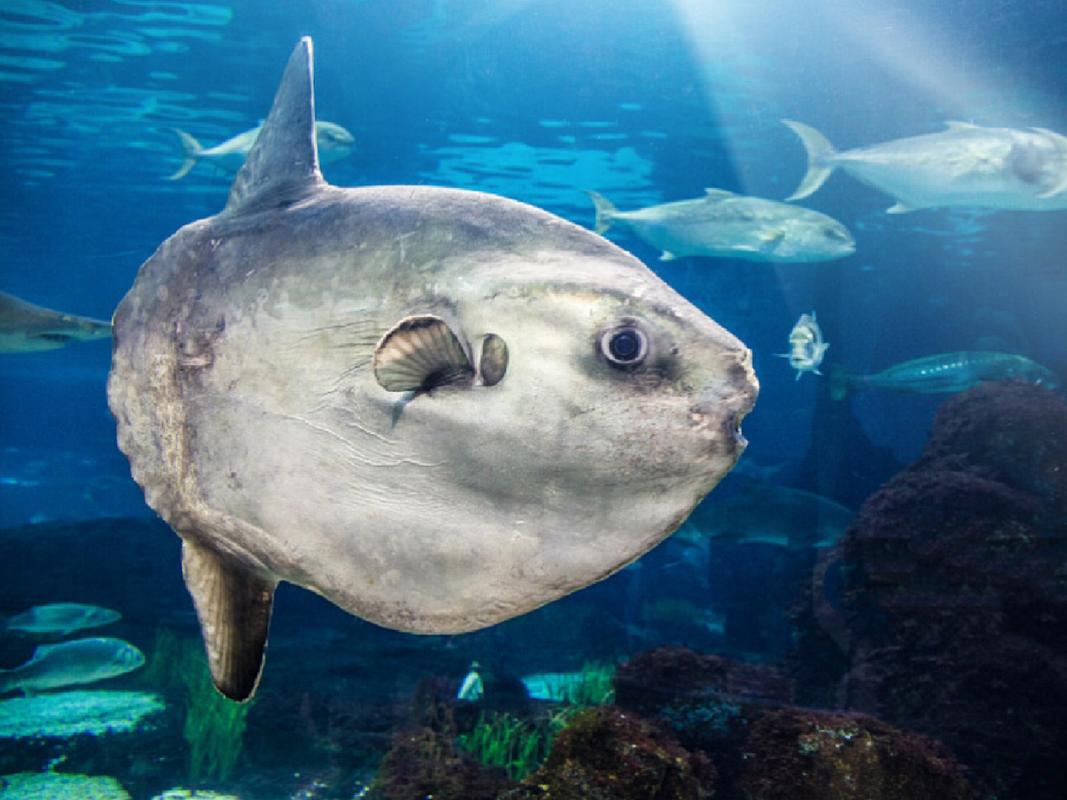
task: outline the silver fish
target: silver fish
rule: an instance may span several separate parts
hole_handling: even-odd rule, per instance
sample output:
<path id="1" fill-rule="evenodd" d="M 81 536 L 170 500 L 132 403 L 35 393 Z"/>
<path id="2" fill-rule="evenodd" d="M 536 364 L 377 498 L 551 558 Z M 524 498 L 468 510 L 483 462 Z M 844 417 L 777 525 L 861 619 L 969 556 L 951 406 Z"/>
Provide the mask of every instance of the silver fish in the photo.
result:
<path id="1" fill-rule="evenodd" d="M 482 699 L 484 695 L 484 684 L 479 671 L 480 667 L 479 662 L 473 662 L 456 695 L 456 699 L 462 701 L 475 702 Z"/>
<path id="2" fill-rule="evenodd" d="M 697 508 L 676 536 L 683 541 L 696 542 L 709 539 L 742 543 L 765 543 L 787 548 L 828 547 L 839 541 L 855 516 L 852 510 L 826 497 L 798 489 L 767 484 L 753 483 L 740 493 L 717 503 L 704 503 Z"/>
<path id="3" fill-rule="evenodd" d="M 792 329 L 789 336 L 790 352 L 775 355 L 789 360 L 790 366 L 797 371 L 796 381 L 806 372 L 812 372 L 818 375 L 822 375 L 819 368 L 830 345 L 825 342 L 814 311 L 809 314 L 802 314 Z"/>
<path id="4" fill-rule="evenodd" d="M 30 634 L 53 634 L 62 636 L 81 630 L 108 625 L 121 619 L 121 614 L 113 610 L 91 605 L 72 603 L 57 603 L 34 606 L 0 623 L 5 630 Z"/>
<path id="5" fill-rule="evenodd" d="M 708 188 L 703 198 L 673 202 L 622 213 L 605 198 L 595 192 L 586 192 L 594 202 L 596 214 L 595 231 L 602 234 L 614 224 L 625 227 L 648 244 L 663 251 L 659 259 L 667 261 L 686 256 L 724 257 L 776 263 L 828 261 L 855 253 L 855 243 L 847 228 L 832 218 L 815 211 L 780 202 Z"/>
<path id="6" fill-rule="evenodd" d="M 977 207 L 1024 210 L 1051 210 L 1067 208 L 1067 137 L 1041 127 L 1024 130 L 982 127 L 964 122 L 949 122 L 942 132 L 899 139 L 846 151 L 837 151 L 818 130 L 795 121 L 783 120 L 800 138 L 808 154 L 808 171 L 789 200 L 803 199 L 816 191 L 837 167 L 869 185 L 894 197 L 898 201 L 886 211 L 892 215 L 933 207 Z"/>
<path id="7" fill-rule="evenodd" d="M 0 353 L 20 353 L 41 351 L 61 348 L 73 342 L 108 338 L 111 334 L 111 326 L 109 322 L 69 314 L 35 305 L 5 292 L 0 292 Z"/>
<path id="8" fill-rule="evenodd" d="M 69 686 L 87 684 L 123 675 L 141 667 L 145 661 L 143 653 L 133 645 L 121 639 L 101 637 L 75 640 L 37 647 L 29 662 L 10 670 L 0 670 L 0 694 L 18 690 L 28 693 Z"/>
<path id="9" fill-rule="evenodd" d="M 240 168 L 262 129 L 260 125 L 209 148 L 203 148 L 193 136 L 179 129 L 174 129 L 180 140 L 183 149 L 185 160 L 176 172 L 166 178 L 169 180 L 178 180 L 188 174 L 200 160 L 205 160 L 224 170 L 235 172 Z M 329 163 L 343 158 L 351 152 L 354 142 L 352 134 L 343 127 L 335 123 L 318 120 L 315 124 L 316 142 L 321 163 Z"/>
<path id="10" fill-rule="evenodd" d="M 312 589 L 351 613 L 384 626 L 419 634 L 471 631 L 517 616 L 614 573 L 664 539 L 735 463 L 745 444 L 738 427 L 758 393 L 749 350 L 628 254 L 597 235 L 531 206 L 483 193 L 423 186 L 336 188 L 324 183 L 316 159 L 313 118 L 311 40 L 304 38 L 289 59 L 273 108 L 220 214 L 181 228 L 145 264 L 117 311 L 109 399 L 120 441 L 149 503 L 182 536 L 184 575 L 200 619 L 214 681 L 232 699 L 251 697 L 260 674 L 274 589 L 282 579 Z"/>
<path id="11" fill-rule="evenodd" d="M 1051 371 L 1024 356 L 990 351 L 975 351 L 938 354 L 897 364 L 877 373 L 868 375 L 852 375 L 836 364 L 831 372 L 831 391 L 833 399 L 842 399 L 852 392 L 873 389 L 883 389 L 900 392 L 925 393 L 954 393 L 963 391 L 985 381 L 1019 379 L 1052 388 L 1058 387 L 1058 381 Z"/>

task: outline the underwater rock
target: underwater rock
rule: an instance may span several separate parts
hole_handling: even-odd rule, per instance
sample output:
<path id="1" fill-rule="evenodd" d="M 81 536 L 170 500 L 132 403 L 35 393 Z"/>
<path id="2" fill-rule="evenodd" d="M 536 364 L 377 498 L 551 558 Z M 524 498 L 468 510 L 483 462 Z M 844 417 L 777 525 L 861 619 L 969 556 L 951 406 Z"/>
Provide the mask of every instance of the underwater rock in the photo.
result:
<path id="1" fill-rule="evenodd" d="M 0 738 L 24 739 L 29 738 L 67 738 L 84 734 L 99 736 L 112 733 L 129 733 L 140 729 L 145 725 L 148 718 L 164 710 L 165 706 L 161 697 L 155 694 L 126 691 L 65 691 L 54 693 L 17 697 L 0 701 Z"/>
<path id="2" fill-rule="evenodd" d="M 56 800 L 56 798 L 77 798 L 77 800 L 130 800 L 130 795 L 114 778 L 106 776 L 92 776 L 48 771 L 37 773 L 22 773 L 0 776 L 0 800 Z"/>
<path id="3" fill-rule="evenodd" d="M 734 698 L 789 703 L 793 694 L 790 680 L 771 666 L 742 663 L 718 656 L 702 654 L 683 647 L 665 646 L 638 654 L 617 668 L 614 680 L 616 704 L 621 708 L 632 710 L 647 716 L 654 715 L 664 708 L 681 700 L 698 700 L 714 695 Z"/>
<path id="4" fill-rule="evenodd" d="M 428 728 L 415 728 L 397 733 L 393 740 L 393 746 L 382 761 L 369 796 L 379 800 L 422 800 L 431 796 L 436 800 L 495 800 L 501 792 L 513 785 L 502 771 L 483 766 L 456 751 L 453 739 Z"/>
<path id="5" fill-rule="evenodd" d="M 990 477 L 1012 488 L 1040 496 L 1049 513 L 1062 519 L 1067 513 L 1067 405 L 1057 393 L 1024 381 L 1007 381 L 983 384 L 955 397 L 943 405 L 937 415 L 931 437 L 916 468 L 944 456 L 960 456 L 977 468 L 987 471 Z"/>
<path id="6" fill-rule="evenodd" d="M 635 656 L 617 669 L 614 681 L 616 706 L 638 713 L 668 728 L 685 748 L 703 750 L 711 755 L 720 774 L 732 774 L 740 756 L 735 743 L 747 724 L 747 718 L 753 709 L 762 709 L 767 703 L 786 704 L 792 700 L 793 691 L 790 681 L 773 667 L 739 662 L 717 656 L 701 654 L 683 647 L 662 647 Z"/>
<path id="7" fill-rule="evenodd" d="M 1067 403 L 1045 388 L 1010 382 L 978 386 L 945 403 L 938 413 L 928 446 L 918 461 L 891 480 L 864 505 L 844 541 L 841 615 L 846 624 L 849 667 L 835 687 L 838 704 L 942 740 L 972 773 L 972 783 L 987 796 L 1059 800 L 1067 795 L 1067 774 L 1061 765 L 1067 746 L 1067 516 L 1064 512 L 1067 480 Z M 800 696 L 807 702 L 829 687 L 802 683 Z"/>
<path id="8" fill-rule="evenodd" d="M 820 712 L 797 709 L 775 709 L 762 714 L 752 725 L 745 747 L 747 757 L 741 780 L 742 796 L 748 800 L 951 800 L 970 800 L 973 794 L 960 769 L 944 751 L 932 742 L 918 735 L 901 731 L 865 715 Z"/>
<path id="9" fill-rule="evenodd" d="M 688 752 L 663 730 L 638 716 L 608 707 L 587 710 L 576 716 L 557 738 L 546 762 L 517 789 L 501 794 L 500 800 L 671 800 L 705 800 L 714 796 L 715 770 L 707 756 Z"/>

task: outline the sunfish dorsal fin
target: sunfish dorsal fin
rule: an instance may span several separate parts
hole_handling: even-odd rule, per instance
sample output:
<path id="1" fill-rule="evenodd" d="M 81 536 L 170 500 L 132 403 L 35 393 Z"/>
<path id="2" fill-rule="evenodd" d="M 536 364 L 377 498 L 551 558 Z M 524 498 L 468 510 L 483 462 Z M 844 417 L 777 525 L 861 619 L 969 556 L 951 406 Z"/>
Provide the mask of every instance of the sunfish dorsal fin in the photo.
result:
<path id="1" fill-rule="evenodd" d="M 243 702 L 254 694 L 262 671 L 270 616 L 276 583 L 245 570 L 191 539 L 184 538 L 182 550 L 182 568 L 186 585 L 193 598 L 203 637 L 213 682 L 219 691 L 232 700 Z"/>
<path id="2" fill-rule="evenodd" d="M 313 48 L 311 37 L 302 37 L 294 50 L 285 69 L 270 112 L 231 188 L 226 210 L 233 212 L 277 204 L 282 205 L 295 201 L 323 183 L 316 147 L 313 83 Z"/>

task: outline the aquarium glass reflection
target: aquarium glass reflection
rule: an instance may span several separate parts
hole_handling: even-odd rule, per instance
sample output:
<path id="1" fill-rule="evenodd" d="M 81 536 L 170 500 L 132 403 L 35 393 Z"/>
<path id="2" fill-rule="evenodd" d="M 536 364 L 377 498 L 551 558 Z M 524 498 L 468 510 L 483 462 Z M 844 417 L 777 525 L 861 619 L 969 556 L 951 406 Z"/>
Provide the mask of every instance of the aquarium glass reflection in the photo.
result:
<path id="1" fill-rule="evenodd" d="M 147 0 L 8 0 L 0 5 L 0 758 L 0 798 L 240 798 L 244 800 L 820 800 L 1057 800 L 1067 795 L 1067 315 L 1067 9 L 1054 0 L 807 0 L 312 0 L 302 3 Z"/>

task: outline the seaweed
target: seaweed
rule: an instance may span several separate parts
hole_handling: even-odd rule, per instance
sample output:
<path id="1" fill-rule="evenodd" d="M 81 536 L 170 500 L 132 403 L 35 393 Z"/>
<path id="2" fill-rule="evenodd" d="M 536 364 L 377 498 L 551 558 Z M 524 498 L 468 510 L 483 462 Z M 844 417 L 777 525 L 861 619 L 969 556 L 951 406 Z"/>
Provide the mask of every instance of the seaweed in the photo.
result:
<path id="1" fill-rule="evenodd" d="M 211 778 L 225 780 L 231 775 L 242 750 L 247 715 L 253 703 L 239 704 L 224 697 L 215 690 L 199 643 L 193 639 L 179 636 L 163 627 L 157 631 L 155 643 L 144 677 L 166 691 L 175 691 L 185 696 L 183 734 L 188 746 L 188 772 L 191 779 Z"/>
<path id="2" fill-rule="evenodd" d="M 480 715 L 471 732 L 457 736 L 456 743 L 458 749 L 471 755 L 482 765 L 503 768 L 510 779 L 519 781 L 539 767 L 547 757 L 556 736 L 581 709 L 568 705 L 538 722 L 526 721 L 505 712 L 491 712 Z"/>

